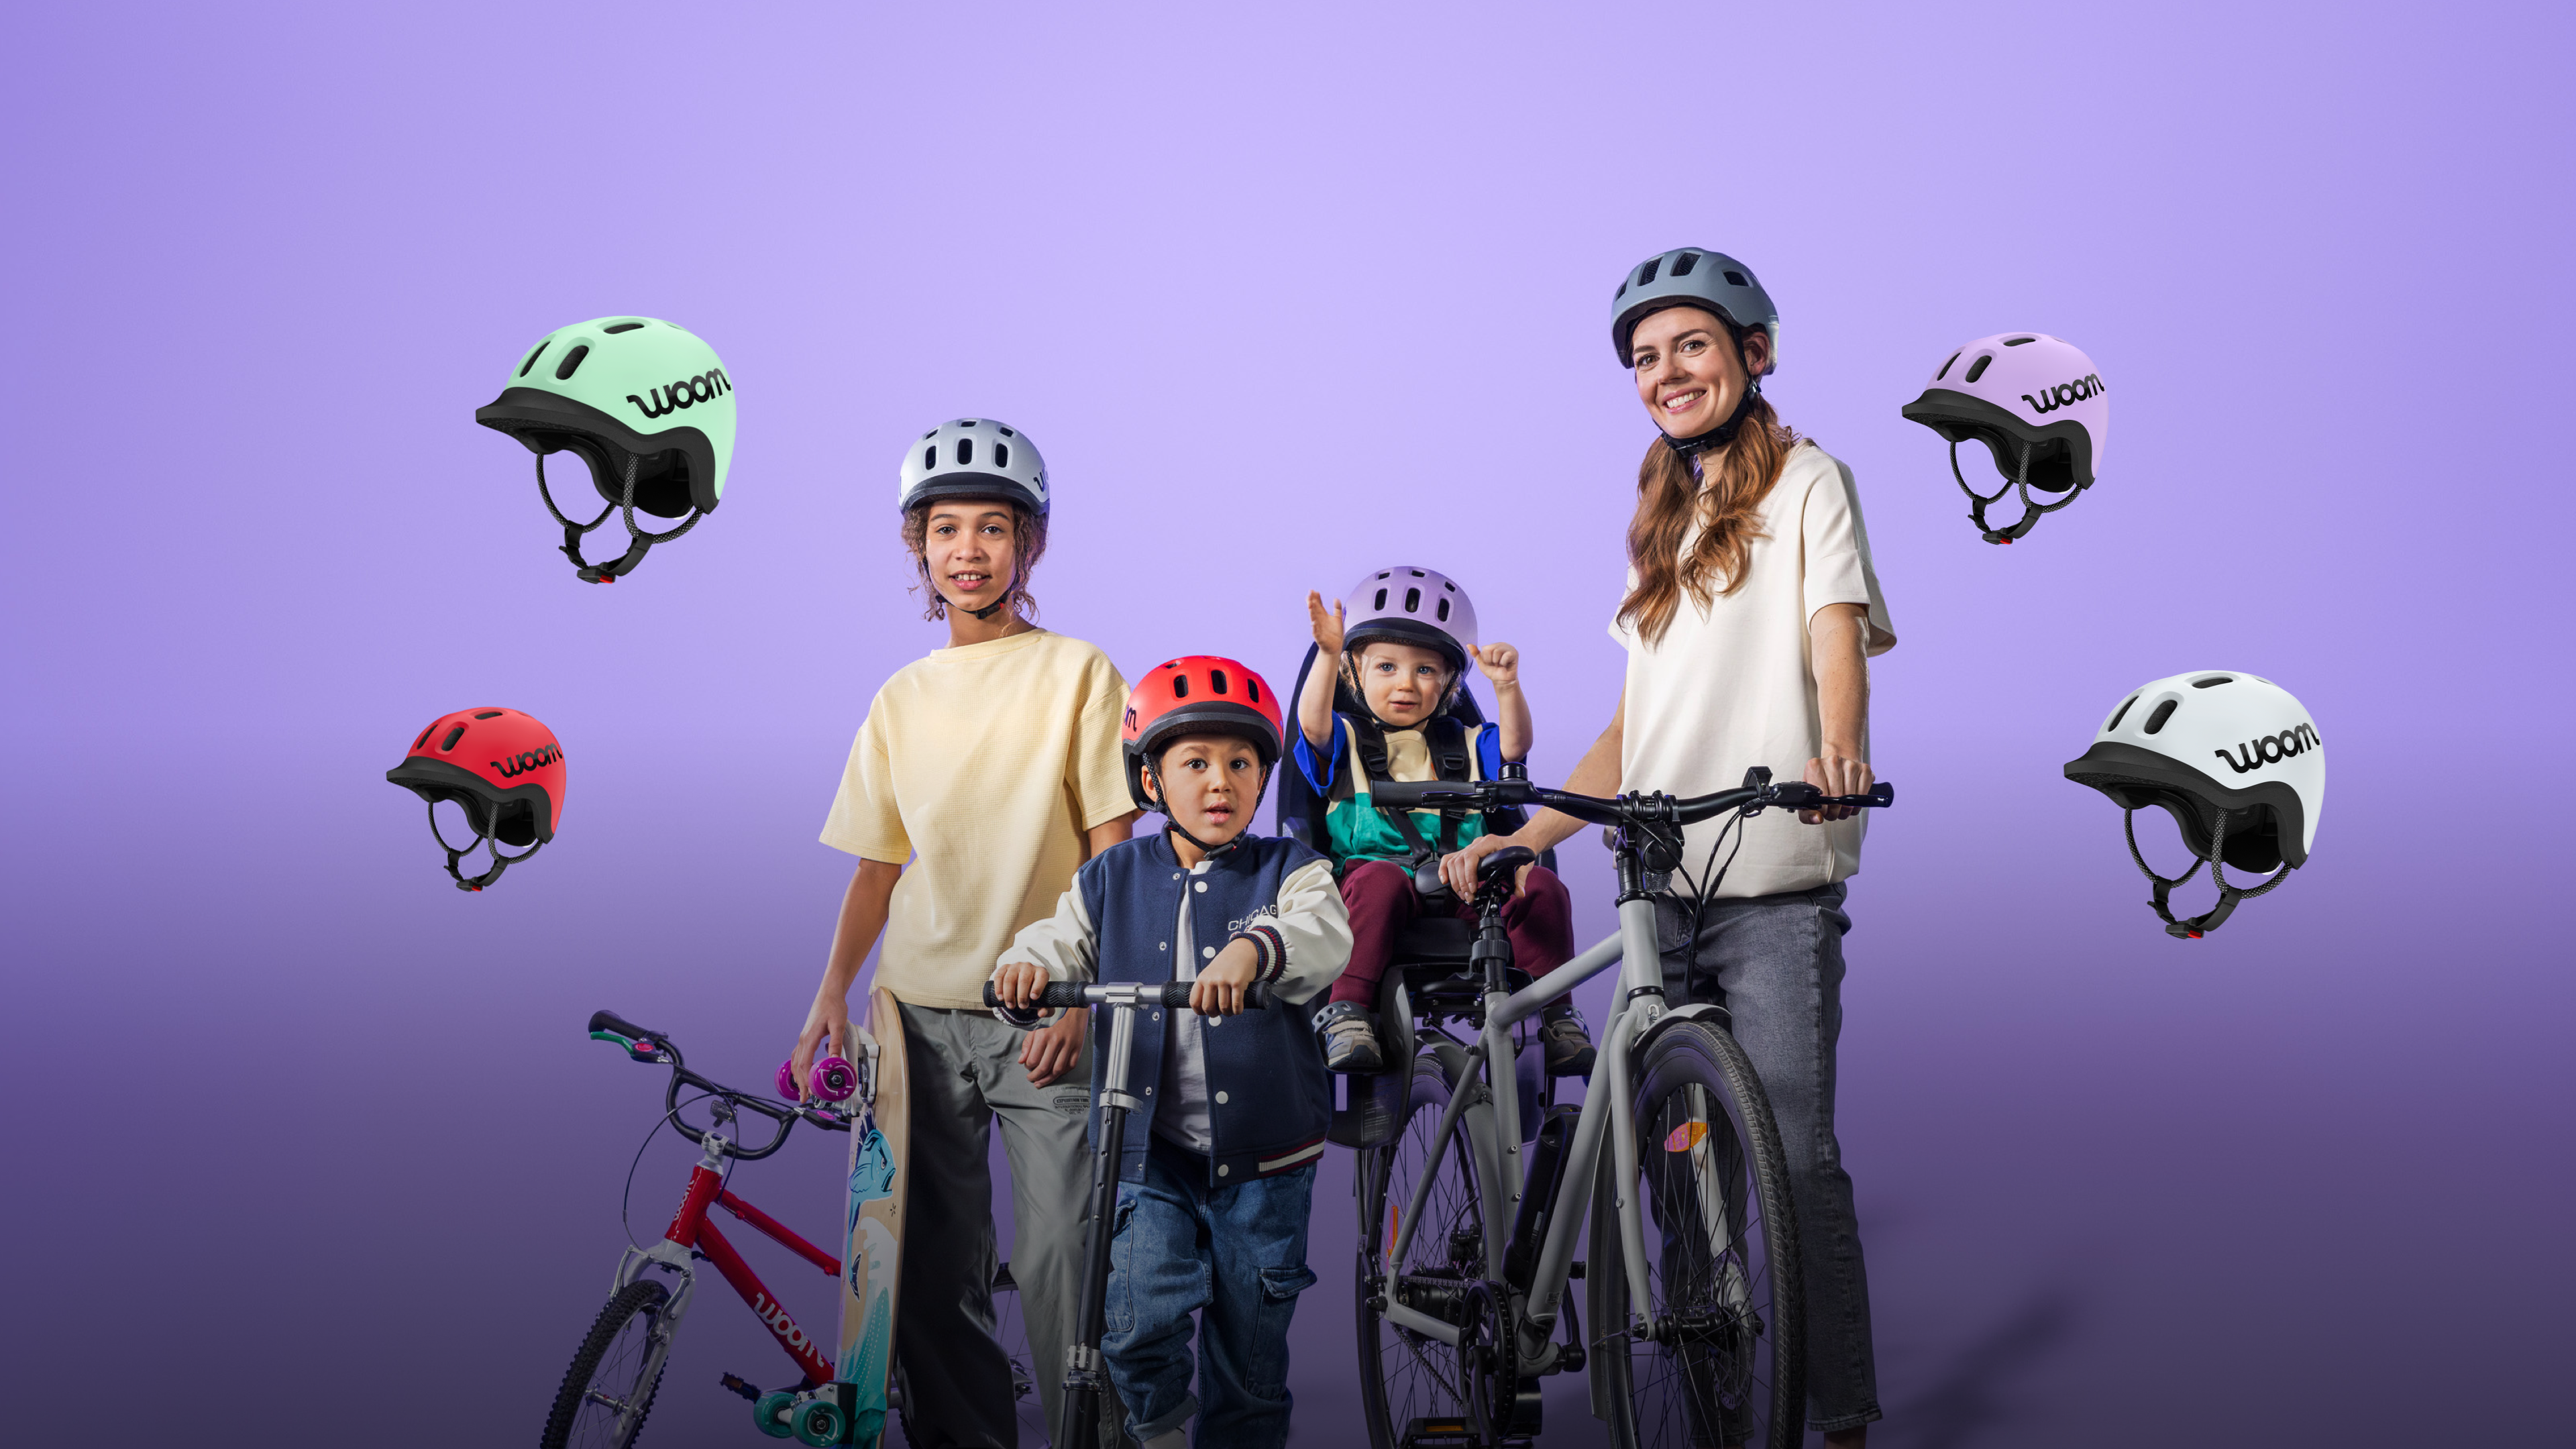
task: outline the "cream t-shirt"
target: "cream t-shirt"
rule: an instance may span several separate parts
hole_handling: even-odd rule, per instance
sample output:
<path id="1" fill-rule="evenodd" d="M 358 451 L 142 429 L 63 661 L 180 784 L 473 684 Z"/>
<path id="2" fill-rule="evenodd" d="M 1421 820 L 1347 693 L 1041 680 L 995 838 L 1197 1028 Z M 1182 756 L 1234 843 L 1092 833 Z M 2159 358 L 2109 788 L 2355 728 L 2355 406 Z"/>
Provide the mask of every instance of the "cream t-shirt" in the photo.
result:
<path id="1" fill-rule="evenodd" d="M 897 672 L 876 694 L 854 742 L 820 840 L 868 860 L 908 865 L 894 888 L 875 981 L 911 1006 L 981 1010 L 983 985 L 1018 929 L 1051 914 L 1084 857 L 1085 832 L 1134 810 L 1125 779 L 1119 727 L 1128 687 L 1105 654 L 1089 644 L 1043 630 L 937 651 Z"/>
<path id="2" fill-rule="evenodd" d="M 1798 781 L 1822 745 L 1809 624 L 1816 611 L 1836 602 L 1866 605 L 1870 627 L 1865 652 L 1874 658 L 1897 642 L 1874 571 L 1855 484 L 1847 467 L 1809 441 L 1799 443 L 1760 510 L 1760 535 L 1752 541 L 1744 587 L 1703 607 L 1685 591 L 1662 640 L 1648 645 L 1614 618 L 1609 632 L 1628 652 L 1621 788 L 1689 797 L 1737 786 L 1750 765 L 1768 765 L 1777 781 Z M 1846 878 L 1857 870 L 1867 814 L 1836 822 L 1802 825 L 1794 812 L 1768 810 L 1743 824 L 1742 845 L 1715 896 L 1742 897 L 1808 889 Z M 1688 829 L 1684 866 L 1698 878 L 1727 816 Z"/>

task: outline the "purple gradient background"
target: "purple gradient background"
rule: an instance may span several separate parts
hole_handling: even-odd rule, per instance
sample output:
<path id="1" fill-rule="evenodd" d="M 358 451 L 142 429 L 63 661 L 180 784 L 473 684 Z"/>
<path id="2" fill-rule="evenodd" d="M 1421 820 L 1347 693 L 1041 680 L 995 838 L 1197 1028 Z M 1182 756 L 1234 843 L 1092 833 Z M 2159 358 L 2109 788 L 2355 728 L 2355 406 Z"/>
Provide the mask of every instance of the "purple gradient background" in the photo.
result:
<path id="1" fill-rule="evenodd" d="M 1127 671 L 1205 648 L 1294 672 L 1303 594 L 1405 554 L 1456 572 L 1527 659 L 1543 777 L 1560 776 L 1608 714 L 1621 661 L 1603 635 L 1643 421 L 1601 335 L 1618 268 L 1684 241 L 1753 262 L 1785 311 L 1782 412 L 1855 467 L 1902 645 L 1878 664 L 1877 763 L 1902 789 L 1854 886 L 1842 1124 L 1871 1249 L 1888 1446 L 2499 1442 L 2566 1435 L 2570 1082 L 2562 770 L 2565 457 L 2570 22 L 2553 6 L 1886 7 L 1794 22 L 1742 6 L 1574 15 L 1486 6 L 732 15 L 704 6 L 19 10 L 6 71 L 9 517 L 5 1057 L 13 1295 L 0 1348 L 0 1437 L 21 1445 L 122 1442 L 157 1413 L 192 1416 L 206 1443 L 454 1445 L 528 1436 L 616 1258 L 618 1185 L 660 1086 L 579 1033 L 599 1005 L 669 1029 L 717 1076 L 765 1081 L 809 998 L 849 860 L 814 842 L 849 737 L 878 681 L 940 638 L 913 618 L 890 508 L 899 439 L 960 411 L 1002 416 L 1041 439 L 1065 500 L 1038 586 L 1046 623 L 1102 644 Z M 2300 694 L 2331 741 L 2333 794 L 2312 868 L 2197 945 L 2158 932 L 2107 804 L 2057 775 L 2124 688 L 2198 666 L 2258 669 Z M 746 425 L 725 509 L 613 590 L 572 581 L 516 448 L 467 420 L 545 328 L 626 308 L 681 321 L 720 346 Z M 1933 437 L 1896 416 L 1948 348 L 2007 326 L 2076 339 L 2113 385 L 2120 431 L 2099 490 L 2010 551 L 1976 542 Z M 486 701 L 535 712 L 569 745 L 565 835 L 492 893 L 449 890 L 412 801 L 380 780 L 421 722 Z M 1313 1291 L 1296 1326 L 1299 1443 L 1351 1441 L 1348 1172 L 1338 1153 L 1318 1189 Z M 718 1286 L 685 1334 L 654 1421 L 661 1444 L 759 1443 L 716 1374 L 776 1380 L 782 1362 Z M 818 1232 L 833 1216 L 842 1143 L 808 1138 L 737 1186 Z M 666 1216 L 687 1156 L 665 1137 L 637 1179 L 636 1229 Z M 1586 936 L 1609 928 L 1604 856 L 1568 847 Z M 827 1323 L 828 1282 L 756 1252 L 807 1323 Z M 1555 1383 L 1546 1443 L 1595 1443 L 1576 1384 Z"/>

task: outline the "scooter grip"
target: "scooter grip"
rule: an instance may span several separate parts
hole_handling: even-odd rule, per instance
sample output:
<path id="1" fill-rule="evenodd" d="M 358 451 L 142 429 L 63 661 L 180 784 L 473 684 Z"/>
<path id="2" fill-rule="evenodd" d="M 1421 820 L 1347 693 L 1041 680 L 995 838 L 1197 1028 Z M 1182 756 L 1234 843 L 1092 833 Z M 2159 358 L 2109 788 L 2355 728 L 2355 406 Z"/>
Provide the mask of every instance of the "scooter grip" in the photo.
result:
<path id="1" fill-rule="evenodd" d="M 1042 989 L 1036 1004 L 1049 1009 L 1086 1007 L 1090 1004 L 1086 995 L 1087 983 L 1069 982 L 1051 982 Z M 1160 1004 L 1168 1008 L 1187 1007 L 1194 982 L 1175 981 L 1164 984 L 1160 990 Z M 1267 983 L 1254 982 L 1245 989 L 1245 1005 L 1247 1009 L 1264 1009 L 1271 1005 L 1271 994 Z M 987 981 L 983 988 L 983 1000 L 988 1009 L 1005 1009 L 991 983 Z"/>

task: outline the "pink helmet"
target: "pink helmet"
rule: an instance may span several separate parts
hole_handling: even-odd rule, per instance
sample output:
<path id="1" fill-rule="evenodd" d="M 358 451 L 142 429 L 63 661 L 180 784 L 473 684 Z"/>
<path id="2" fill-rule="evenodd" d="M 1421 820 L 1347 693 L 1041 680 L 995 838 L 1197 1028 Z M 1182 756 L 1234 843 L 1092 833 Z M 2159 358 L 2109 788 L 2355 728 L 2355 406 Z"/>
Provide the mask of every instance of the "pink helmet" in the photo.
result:
<path id="1" fill-rule="evenodd" d="M 1989 543 L 2007 544 L 2028 533 L 2040 515 L 2065 506 L 2096 480 L 2107 441 L 2108 407 L 2103 384 L 2088 356 L 2070 344 L 2042 333 L 2012 332 L 1977 339 L 1952 354 L 1939 366 L 1922 395 L 1902 408 L 1902 416 L 1930 427 L 1950 442 L 1954 475 L 1972 500 L 1971 517 Z M 2007 487 L 1982 496 L 1966 483 L 1955 458 L 1959 442 L 1984 441 Z M 2017 487 L 2026 512 L 2019 521 L 2001 530 L 1987 525 L 1984 508 Z M 2030 488 L 2067 495 L 2051 505 L 2033 504 Z"/>
<path id="2" fill-rule="evenodd" d="M 1429 647 L 1443 654 L 1454 673 L 1462 675 L 1478 645 L 1475 609 L 1465 591 L 1441 573 L 1412 566 L 1395 566 L 1366 575 L 1344 598 L 1345 653 L 1354 653 L 1371 641 L 1392 641 Z"/>

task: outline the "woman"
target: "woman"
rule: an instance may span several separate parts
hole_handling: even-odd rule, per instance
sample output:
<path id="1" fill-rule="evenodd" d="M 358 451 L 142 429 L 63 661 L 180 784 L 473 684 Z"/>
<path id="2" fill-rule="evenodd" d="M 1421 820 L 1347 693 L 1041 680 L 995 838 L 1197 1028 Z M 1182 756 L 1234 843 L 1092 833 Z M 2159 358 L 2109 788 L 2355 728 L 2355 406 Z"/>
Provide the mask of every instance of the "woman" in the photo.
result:
<path id="1" fill-rule="evenodd" d="M 926 617 L 947 622 L 949 645 L 897 671 L 877 693 L 857 734 L 821 840 L 858 856 L 822 980 L 791 1057 L 799 1082 L 822 1046 L 850 1057 L 848 994 L 881 931 L 886 939 L 875 981 L 898 1001 L 901 1021 L 869 1023 L 874 1033 L 901 1031 L 910 1069 L 910 1140 L 896 1350 L 908 1439 L 917 1444 L 1005 1446 L 1017 1443 L 1010 1364 L 993 1338 L 996 1254 L 988 1163 L 990 1127 L 998 1116 L 1012 1170 L 1016 1234 L 1013 1262 L 1048 1423 L 1057 1423 L 1064 1348 L 1075 1336 L 1090 1097 L 1083 1011 L 1025 1035 L 1001 1024 L 982 1004 L 982 987 L 1018 929 L 1050 915 L 1084 859 L 1128 838 L 1133 819 L 1119 729 L 1128 686 L 1098 648 L 1036 627 L 1026 581 L 1044 549 L 1049 490 L 1041 459 L 1026 437 L 987 418 L 953 421 L 910 445 L 901 477 L 905 543 L 929 591 Z M 1116 1434 L 1115 1401 L 1104 1406 L 1104 1423 Z"/>
<path id="2" fill-rule="evenodd" d="M 1628 539 L 1628 589 L 1610 631 L 1629 653 L 1622 698 L 1611 722 L 1567 780 L 1567 790 L 1597 795 L 1652 789 L 1686 797 L 1735 786 L 1754 764 L 1843 795 L 1869 788 L 1866 659 L 1895 645 L 1850 476 L 1838 461 L 1782 426 L 1757 384 L 1775 365 L 1778 315 L 1747 267 L 1708 249 L 1682 249 L 1650 259 L 1627 277 L 1614 300 L 1613 340 L 1659 433 L 1644 457 Z M 1766 1089 L 1784 1140 L 1805 1260 L 1811 1423 L 1835 1449 L 1857 1449 L 1878 1417 L 1866 1285 L 1851 1193 L 1832 1124 L 1846 878 L 1856 872 L 1864 823 L 1855 809 L 1832 808 L 1791 818 L 1773 810 L 1746 822 L 1731 863 L 1710 853 L 1723 821 L 1692 827 L 1684 862 L 1705 887 L 1697 900 L 1680 888 L 1657 903 L 1669 997 L 1722 1002 Z M 1543 849 L 1574 834 L 1581 823 L 1549 810 L 1508 839 L 1481 838 L 1444 862 L 1444 875 L 1471 882 L 1476 859 L 1508 843 Z"/>

